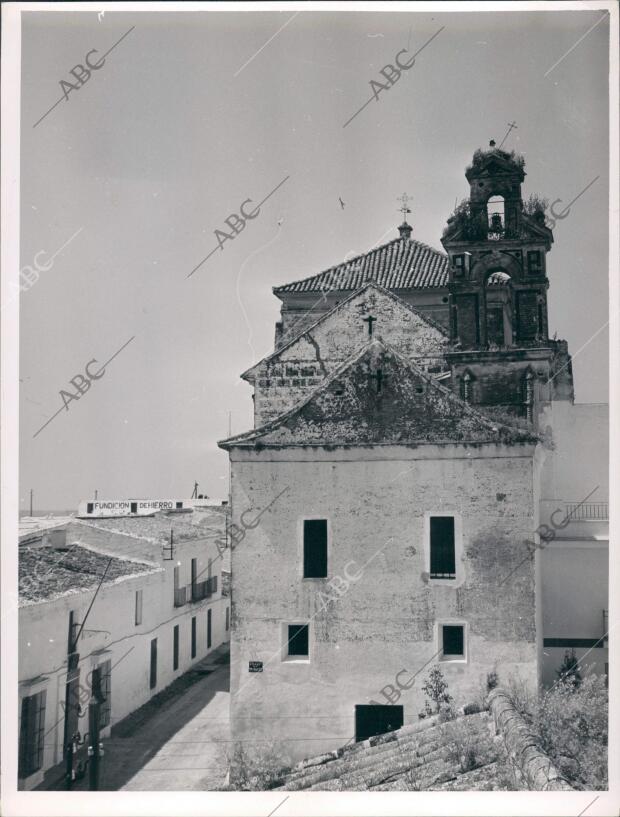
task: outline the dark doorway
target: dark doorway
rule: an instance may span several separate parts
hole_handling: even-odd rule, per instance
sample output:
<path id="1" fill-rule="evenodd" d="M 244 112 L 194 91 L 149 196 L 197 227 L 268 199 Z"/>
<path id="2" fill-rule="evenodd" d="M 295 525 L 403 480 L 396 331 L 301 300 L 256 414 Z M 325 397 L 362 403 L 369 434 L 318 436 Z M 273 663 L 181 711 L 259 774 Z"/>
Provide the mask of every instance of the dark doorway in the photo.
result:
<path id="1" fill-rule="evenodd" d="M 208 609 L 207 614 L 207 649 L 211 648 L 212 640 L 212 613 L 211 609 Z"/>
<path id="2" fill-rule="evenodd" d="M 399 729 L 403 724 L 403 705 L 355 705 L 355 736 L 357 743 L 370 737 Z"/>
<path id="3" fill-rule="evenodd" d="M 130 512 L 133 514 L 137 514 L 138 508 L 137 502 L 131 502 L 130 507 Z"/>

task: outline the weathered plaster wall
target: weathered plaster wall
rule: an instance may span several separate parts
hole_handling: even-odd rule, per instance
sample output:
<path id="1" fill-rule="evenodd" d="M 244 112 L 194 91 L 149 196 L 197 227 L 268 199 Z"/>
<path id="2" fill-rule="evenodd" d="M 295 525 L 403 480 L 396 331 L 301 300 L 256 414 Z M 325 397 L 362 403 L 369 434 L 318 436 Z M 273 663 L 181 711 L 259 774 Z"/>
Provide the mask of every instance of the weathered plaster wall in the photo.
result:
<path id="1" fill-rule="evenodd" d="M 398 446 L 329 452 L 309 449 L 257 453 L 233 451 L 233 518 L 237 523 L 246 508 L 264 508 L 288 485 L 288 492 L 233 551 L 232 722 L 233 740 L 278 738 L 294 760 L 337 747 L 354 736 L 354 705 L 384 700 L 380 693 L 403 668 L 418 676 L 413 687 L 392 703 L 404 704 L 405 723 L 415 722 L 423 705 L 422 680 L 436 659 L 438 621 L 467 624 L 467 662 L 440 662 L 457 704 L 470 701 L 496 663 L 505 677 L 516 669 L 533 683 L 536 679 L 536 634 L 533 567 L 523 543 L 534 531 L 532 454 L 517 457 L 509 447 L 423 447 L 413 451 Z M 462 525 L 461 580 L 456 587 L 434 584 L 425 573 L 425 513 L 454 512 Z M 326 604 L 328 580 L 302 579 L 302 518 L 319 516 L 329 519 L 328 577 L 362 574 L 339 599 Z M 283 623 L 310 621 L 310 662 L 281 660 Z M 248 673 L 249 660 L 264 661 L 263 673 Z"/>

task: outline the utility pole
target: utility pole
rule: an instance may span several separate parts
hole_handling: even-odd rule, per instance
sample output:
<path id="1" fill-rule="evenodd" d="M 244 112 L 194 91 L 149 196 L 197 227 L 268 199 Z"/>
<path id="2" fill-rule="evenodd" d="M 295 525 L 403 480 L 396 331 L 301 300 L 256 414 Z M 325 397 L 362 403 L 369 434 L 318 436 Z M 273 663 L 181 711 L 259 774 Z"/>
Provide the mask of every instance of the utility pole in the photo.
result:
<path id="1" fill-rule="evenodd" d="M 100 709 L 103 698 L 101 688 L 101 672 L 99 667 L 95 667 L 92 673 L 92 692 L 89 704 L 89 744 L 88 748 L 89 768 L 89 791 L 98 791 L 100 778 L 100 760 L 103 755 L 103 750 L 99 739 L 100 731 Z"/>
<path id="2" fill-rule="evenodd" d="M 31 487 L 30 492 L 30 517 L 32 517 L 33 513 L 33 490 Z"/>
<path id="3" fill-rule="evenodd" d="M 65 789 L 70 790 L 75 777 L 74 758 L 79 740 L 79 719 L 80 715 L 79 690 L 79 654 L 77 650 L 77 645 L 87 619 L 113 559 L 110 557 L 90 605 L 83 619 L 76 636 L 75 631 L 77 624 L 74 619 L 74 612 L 70 610 L 69 619 L 67 677 L 65 697 L 64 752 L 65 758 Z"/>
<path id="4" fill-rule="evenodd" d="M 79 654 L 75 649 L 77 642 L 75 631 L 74 612 L 70 610 L 69 617 L 67 676 L 65 695 L 64 749 L 65 765 L 65 788 L 70 791 L 75 776 L 74 765 L 75 744 L 79 721 Z"/>
<path id="5" fill-rule="evenodd" d="M 94 500 L 97 501 L 98 497 L 98 491 L 99 490 L 95 489 L 94 496 Z"/>

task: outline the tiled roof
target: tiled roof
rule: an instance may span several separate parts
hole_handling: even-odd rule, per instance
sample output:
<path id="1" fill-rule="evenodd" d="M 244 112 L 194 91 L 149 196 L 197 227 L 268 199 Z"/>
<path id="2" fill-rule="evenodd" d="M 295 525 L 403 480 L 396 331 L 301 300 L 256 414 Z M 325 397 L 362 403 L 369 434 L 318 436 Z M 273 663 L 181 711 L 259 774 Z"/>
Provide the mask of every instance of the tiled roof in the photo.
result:
<path id="1" fill-rule="evenodd" d="M 104 586 L 126 578 L 147 573 L 157 572 L 162 569 L 153 564 L 106 554 L 76 543 L 61 547 L 21 545 L 19 549 L 18 563 L 19 569 L 19 606 L 50 600 L 71 593 L 85 592 L 96 588 L 105 572 Z"/>
<path id="2" fill-rule="evenodd" d="M 491 419 L 432 378 L 413 362 L 404 358 L 382 341 L 375 339 L 339 367 L 296 406 L 261 426 L 217 443 L 224 449 L 235 447 L 278 447 L 315 445 L 476 444 L 508 444 L 535 443 L 539 440 L 533 431 L 521 429 Z M 372 383 L 379 366 L 385 383 L 380 394 Z"/>
<path id="3" fill-rule="evenodd" d="M 387 289 L 429 289 L 447 286 L 449 260 L 447 255 L 429 246 L 415 240 L 399 237 L 364 254 L 305 279 L 273 288 L 273 292 L 277 295 L 295 292 L 315 292 L 334 290 L 355 290 L 372 280 L 376 282 Z"/>
<path id="4" fill-rule="evenodd" d="M 447 723 L 440 723 L 437 716 L 403 727 L 399 730 L 383 734 L 301 762 L 293 769 L 281 772 L 268 788 L 283 791 L 373 791 L 434 790 L 445 787 L 447 783 L 457 784 L 462 776 L 458 753 L 452 748 L 455 726 L 465 729 L 476 750 L 479 779 L 483 769 L 497 771 L 496 763 L 498 752 L 489 734 L 489 714 L 484 712 L 462 717 Z M 502 789 L 489 774 L 482 779 L 474 780 L 471 788 L 481 790 Z"/>

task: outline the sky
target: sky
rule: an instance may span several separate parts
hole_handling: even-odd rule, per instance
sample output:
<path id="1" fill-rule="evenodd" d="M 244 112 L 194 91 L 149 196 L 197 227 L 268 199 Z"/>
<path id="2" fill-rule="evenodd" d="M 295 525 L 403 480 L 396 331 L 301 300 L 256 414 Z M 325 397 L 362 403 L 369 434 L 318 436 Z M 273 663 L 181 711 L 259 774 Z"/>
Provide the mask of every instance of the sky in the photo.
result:
<path id="1" fill-rule="evenodd" d="M 20 509 L 27 509 L 32 487 L 35 509 L 70 509 L 86 498 L 189 498 L 194 485 L 218 501 L 228 496 L 228 458 L 216 441 L 253 427 L 251 389 L 238 375 L 271 351 L 280 304 L 271 287 L 311 275 L 397 235 L 399 196 L 409 193 L 414 238 L 438 248 L 447 217 L 469 189 L 463 173 L 475 149 L 504 138 L 510 122 L 518 124 L 503 144 L 526 157 L 524 198 L 534 191 L 554 202 L 559 213 L 549 260 L 549 332 L 569 341 L 578 403 L 608 401 L 608 20 L 602 10 L 468 13 L 319 11 L 303 9 L 265 12 L 25 12 L 22 18 L 21 167 L 21 270 L 39 263 L 40 276 L 20 297 Z M 404 48 L 401 63 L 428 42 L 412 68 L 344 125 L 373 95 L 371 80 L 386 82 L 379 72 Z M 255 205 L 275 191 L 232 240 L 215 234 L 248 198 Z M 115 46 L 81 86 L 70 72 L 75 65 L 95 62 Z M 72 377 L 84 393 L 71 401 Z M 99 377 L 84 385 L 86 368 Z M 563 208 L 589 185 L 566 213 Z"/>

